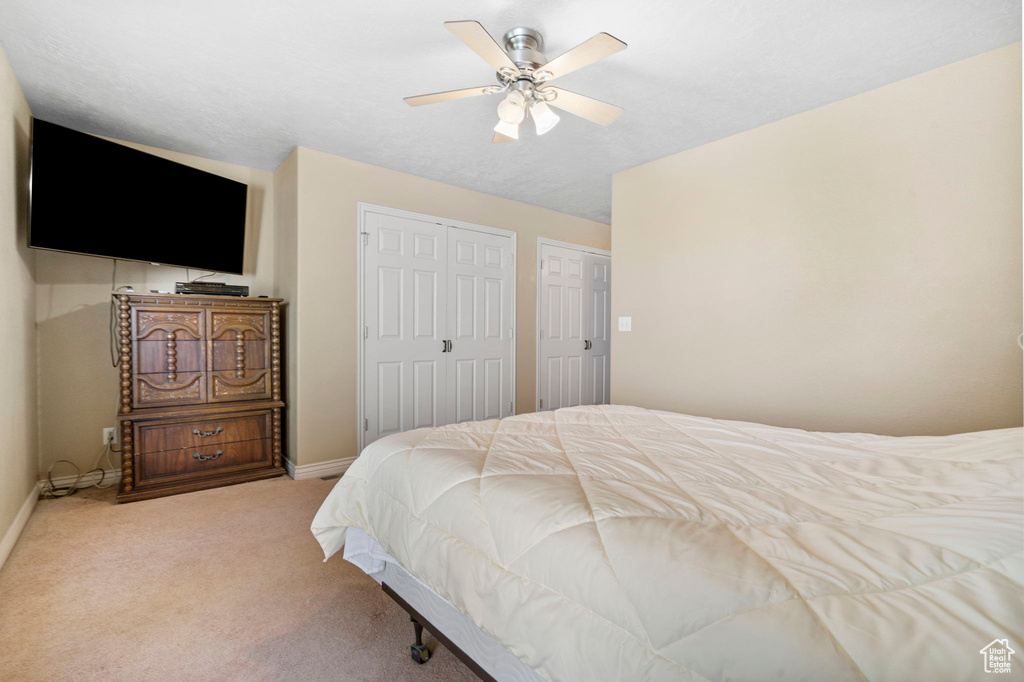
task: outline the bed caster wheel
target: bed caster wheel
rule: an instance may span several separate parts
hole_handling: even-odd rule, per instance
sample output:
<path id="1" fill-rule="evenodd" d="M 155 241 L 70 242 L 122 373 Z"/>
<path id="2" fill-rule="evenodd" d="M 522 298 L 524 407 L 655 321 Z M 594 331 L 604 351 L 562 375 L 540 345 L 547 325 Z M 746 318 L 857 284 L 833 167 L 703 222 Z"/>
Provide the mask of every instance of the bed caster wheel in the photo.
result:
<path id="1" fill-rule="evenodd" d="M 411 656 L 412 660 L 419 664 L 426 663 L 430 657 L 430 652 L 426 645 L 420 644 L 413 644 L 411 647 Z"/>
<path id="2" fill-rule="evenodd" d="M 411 618 L 414 627 L 415 635 L 415 643 L 411 645 L 411 656 L 412 660 L 419 664 L 426 663 L 430 657 L 430 651 L 422 641 L 423 626 L 415 618 Z"/>

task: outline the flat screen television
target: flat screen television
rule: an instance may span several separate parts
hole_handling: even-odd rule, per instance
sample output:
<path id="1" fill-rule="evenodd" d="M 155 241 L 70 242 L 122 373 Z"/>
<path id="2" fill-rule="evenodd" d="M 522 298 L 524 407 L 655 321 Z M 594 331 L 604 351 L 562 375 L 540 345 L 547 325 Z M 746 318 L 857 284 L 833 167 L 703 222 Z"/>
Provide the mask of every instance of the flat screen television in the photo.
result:
<path id="1" fill-rule="evenodd" d="M 243 274 L 247 185 L 39 119 L 33 119 L 30 174 L 29 247 L 237 274 Z"/>

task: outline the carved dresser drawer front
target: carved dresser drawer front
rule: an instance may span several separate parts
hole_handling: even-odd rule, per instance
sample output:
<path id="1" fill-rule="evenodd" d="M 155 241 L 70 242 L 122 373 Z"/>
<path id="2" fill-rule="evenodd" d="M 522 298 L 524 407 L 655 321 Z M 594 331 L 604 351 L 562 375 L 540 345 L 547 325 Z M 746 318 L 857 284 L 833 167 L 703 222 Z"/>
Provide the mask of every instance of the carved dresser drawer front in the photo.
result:
<path id="1" fill-rule="evenodd" d="M 211 475 L 221 475 L 235 471 L 271 466 L 271 443 L 269 438 L 230 443 L 208 444 L 201 447 L 192 447 L 138 455 L 136 478 L 138 486 L 168 483 L 185 478 L 193 479 L 198 476 Z"/>
<path id="2" fill-rule="evenodd" d="M 266 399 L 271 398 L 271 388 L 267 369 L 245 370 L 215 371 L 210 373 L 209 392 L 209 402 L 217 402 Z"/>
<path id="3" fill-rule="evenodd" d="M 251 332 L 240 338 L 228 334 L 228 338 L 214 339 L 211 343 L 211 370 L 266 369 L 268 365 L 269 345 L 267 341 L 259 338 L 252 338 Z"/>
<path id="4" fill-rule="evenodd" d="M 211 370 L 238 370 L 266 368 L 270 342 L 270 315 L 268 310 L 238 310 L 213 308 L 208 311 L 209 338 L 211 346 Z"/>
<path id="5" fill-rule="evenodd" d="M 176 373 L 200 372 L 205 370 L 205 346 L 204 335 L 206 327 L 206 319 L 203 310 L 178 310 L 159 307 L 134 307 L 135 334 L 134 341 L 134 371 L 138 374 L 168 373 L 172 382 Z"/>
<path id="6" fill-rule="evenodd" d="M 207 384 L 205 372 L 178 373 L 135 374 L 133 404 L 134 408 L 199 404 L 207 401 Z"/>
<path id="7" fill-rule="evenodd" d="M 139 425 L 137 438 L 138 452 L 144 454 L 188 448 L 208 449 L 214 445 L 264 439 L 271 437 L 271 410 L 266 410 L 240 416 L 179 422 L 159 422 Z"/>
<path id="8" fill-rule="evenodd" d="M 192 339 L 183 334 L 165 333 L 161 331 L 137 342 L 135 364 L 137 374 L 166 374 L 200 372 L 205 370 L 204 342 L 199 339 Z"/>

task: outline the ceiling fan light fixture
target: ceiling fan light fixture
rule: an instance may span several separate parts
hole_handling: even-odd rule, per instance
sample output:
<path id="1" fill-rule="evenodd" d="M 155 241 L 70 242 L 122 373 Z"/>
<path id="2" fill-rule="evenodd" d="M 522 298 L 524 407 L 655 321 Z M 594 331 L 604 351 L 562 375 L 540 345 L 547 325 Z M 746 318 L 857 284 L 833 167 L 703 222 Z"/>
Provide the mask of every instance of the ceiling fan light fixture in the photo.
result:
<path id="1" fill-rule="evenodd" d="M 494 131 L 506 137 L 516 140 L 518 140 L 518 135 L 519 127 L 518 123 L 509 123 L 503 120 L 499 120 L 498 124 L 495 126 Z"/>
<path id="2" fill-rule="evenodd" d="M 525 116 L 525 98 L 521 91 L 514 90 L 498 105 L 497 112 L 502 122 L 516 126 L 524 120 Z"/>
<path id="3" fill-rule="evenodd" d="M 557 109 L 603 126 L 611 125 L 623 111 L 619 107 L 548 84 L 552 81 L 625 49 L 627 44 L 607 33 L 600 33 L 553 59 L 548 59 L 543 53 L 543 36 L 535 29 L 519 25 L 506 33 L 501 43 L 497 42 L 479 22 L 470 20 L 444 22 L 445 27 L 489 65 L 496 73 L 498 85 L 487 85 L 403 98 L 407 104 L 414 107 L 422 105 L 506 92 L 497 108 L 499 123 L 494 129 L 491 143 L 503 143 L 518 139 L 519 126 L 528 115 L 533 117 L 537 134 L 541 135 L 551 130 L 561 119 L 545 103 L 558 98 Z"/>
<path id="4" fill-rule="evenodd" d="M 551 130 L 559 122 L 560 117 L 552 111 L 545 102 L 540 101 L 533 104 L 530 108 L 530 112 L 535 124 L 537 134 L 542 135 Z"/>

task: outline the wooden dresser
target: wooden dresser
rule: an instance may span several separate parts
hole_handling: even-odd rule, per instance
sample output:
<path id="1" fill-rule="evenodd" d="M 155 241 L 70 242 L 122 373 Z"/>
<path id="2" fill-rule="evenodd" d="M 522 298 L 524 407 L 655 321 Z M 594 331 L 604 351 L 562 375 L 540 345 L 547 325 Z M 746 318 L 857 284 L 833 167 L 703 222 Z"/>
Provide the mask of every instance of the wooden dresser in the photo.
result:
<path id="1" fill-rule="evenodd" d="M 280 299 L 210 296 L 114 293 L 117 314 L 116 342 L 119 350 L 120 388 L 121 479 L 118 502 L 133 501 L 283 475 L 282 435 Z"/>

